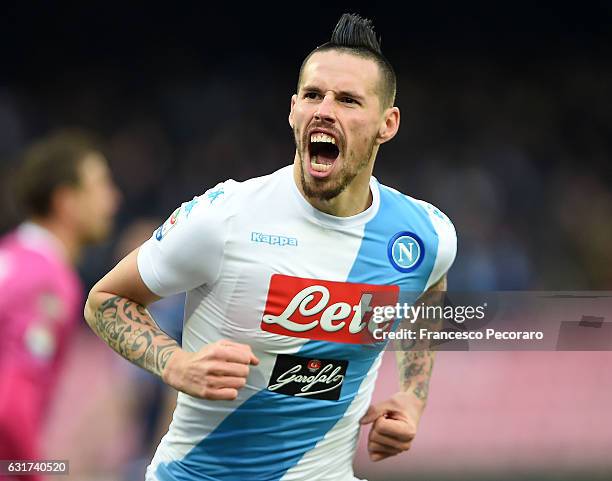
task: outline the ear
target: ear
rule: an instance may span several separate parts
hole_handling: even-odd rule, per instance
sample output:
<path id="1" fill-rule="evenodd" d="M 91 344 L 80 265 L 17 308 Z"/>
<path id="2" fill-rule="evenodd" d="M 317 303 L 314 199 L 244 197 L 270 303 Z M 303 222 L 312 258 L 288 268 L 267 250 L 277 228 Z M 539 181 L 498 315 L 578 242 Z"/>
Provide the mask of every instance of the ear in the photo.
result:
<path id="1" fill-rule="evenodd" d="M 64 220 L 67 219 L 73 219 L 79 202 L 78 201 L 77 189 L 74 186 L 63 185 L 56 188 L 52 195 L 50 200 L 51 204 L 51 210 L 55 215 Z"/>
<path id="2" fill-rule="evenodd" d="M 396 134 L 399 128 L 400 120 L 400 112 L 398 107 L 389 107 L 385 112 L 383 117 L 383 121 L 380 126 L 377 138 L 377 143 L 382 144 L 392 139 Z"/>
<path id="3" fill-rule="evenodd" d="M 294 126 L 294 122 L 293 117 L 294 107 L 297 99 L 297 95 L 293 94 L 291 98 L 291 100 L 290 111 L 288 121 L 289 119 L 289 124 L 293 130 Z"/>

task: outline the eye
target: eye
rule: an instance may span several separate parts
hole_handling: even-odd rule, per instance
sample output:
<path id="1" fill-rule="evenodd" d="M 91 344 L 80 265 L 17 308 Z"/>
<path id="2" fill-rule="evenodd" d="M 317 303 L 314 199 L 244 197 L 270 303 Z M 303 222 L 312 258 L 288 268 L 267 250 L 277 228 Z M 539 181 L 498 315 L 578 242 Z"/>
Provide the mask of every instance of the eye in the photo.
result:
<path id="1" fill-rule="evenodd" d="M 350 97 L 342 97 L 340 100 L 341 102 L 349 104 L 358 104 L 360 103 L 356 100 Z"/>
<path id="2" fill-rule="evenodd" d="M 318 98 L 319 96 L 320 95 L 316 92 L 307 92 L 304 94 L 304 98 L 314 100 Z"/>

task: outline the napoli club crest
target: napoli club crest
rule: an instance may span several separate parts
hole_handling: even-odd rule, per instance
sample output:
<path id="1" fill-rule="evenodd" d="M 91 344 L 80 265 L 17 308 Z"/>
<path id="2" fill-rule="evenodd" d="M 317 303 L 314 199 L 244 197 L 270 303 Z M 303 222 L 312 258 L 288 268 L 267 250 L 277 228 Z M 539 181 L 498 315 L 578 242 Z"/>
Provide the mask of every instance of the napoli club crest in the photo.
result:
<path id="1" fill-rule="evenodd" d="M 390 262 L 396 270 L 405 273 L 411 272 L 417 269 L 422 262 L 425 254 L 425 250 L 423 242 L 417 234 L 408 231 L 404 231 L 396 234 L 391 238 L 388 244 L 388 257 Z"/>

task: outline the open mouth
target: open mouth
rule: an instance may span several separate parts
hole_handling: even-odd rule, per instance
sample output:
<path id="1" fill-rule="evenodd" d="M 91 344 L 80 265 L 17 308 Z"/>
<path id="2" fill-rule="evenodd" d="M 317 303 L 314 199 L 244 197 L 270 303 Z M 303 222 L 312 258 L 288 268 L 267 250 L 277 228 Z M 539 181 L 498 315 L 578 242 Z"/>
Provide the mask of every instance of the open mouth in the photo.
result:
<path id="1" fill-rule="evenodd" d="M 312 170 L 323 173 L 330 171 L 336 159 L 338 158 L 340 151 L 336 143 L 336 139 L 332 136 L 325 133 L 315 132 L 310 135 L 309 144 L 310 161 Z"/>

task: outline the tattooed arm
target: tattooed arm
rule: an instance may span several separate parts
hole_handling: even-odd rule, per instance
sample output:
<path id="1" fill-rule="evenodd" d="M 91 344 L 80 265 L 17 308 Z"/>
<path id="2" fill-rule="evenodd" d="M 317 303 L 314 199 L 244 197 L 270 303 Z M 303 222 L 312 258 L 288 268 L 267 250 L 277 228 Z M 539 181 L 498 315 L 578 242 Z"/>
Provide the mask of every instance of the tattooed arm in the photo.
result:
<path id="1" fill-rule="evenodd" d="M 235 399 L 238 394 L 237 390 L 244 386 L 249 370 L 248 365 L 258 363 L 249 346 L 225 340 L 210 344 L 193 353 L 185 351 L 159 328 L 145 307 L 160 298 L 147 288 L 139 274 L 137 264 L 137 249 L 131 253 L 93 287 L 86 302 L 84 314 L 88 324 L 97 335 L 122 357 L 160 377 L 169 385 L 190 395 L 210 399 Z"/>
<path id="2" fill-rule="evenodd" d="M 400 374 L 400 391 L 387 400 L 370 406 L 364 417 L 360 421 L 361 425 L 373 423 L 368 439 L 368 450 L 371 461 L 379 461 L 410 449 L 412 441 L 415 437 L 419 421 L 426 404 L 430 379 L 434 361 L 434 352 L 425 350 L 412 350 L 412 346 L 403 345 L 397 353 L 397 361 Z M 442 292 L 446 290 L 446 275 L 440 281 L 429 289 L 418 301 L 426 305 L 436 305 L 442 298 Z M 430 329 L 438 328 L 438 321 L 429 321 L 425 319 L 419 319 L 413 324 L 412 329 L 423 327 Z"/>
<path id="3" fill-rule="evenodd" d="M 99 300 L 106 298 L 96 307 L 91 306 L 96 304 L 94 295 L 89 298 L 86 306 L 85 317 L 92 330 L 114 350 L 127 360 L 143 368 L 156 375 L 161 376 L 171 355 L 179 348 L 177 342 L 165 334 L 154 322 L 144 305 L 121 296 L 101 293 L 96 293 Z"/>
<path id="4" fill-rule="evenodd" d="M 414 351 L 404 342 L 396 353 L 400 379 L 400 387 L 403 392 L 411 394 L 414 398 L 414 403 L 422 412 L 427 401 L 429 389 L 429 385 L 435 357 L 435 351 L 418 349 Z M 427 306 L 439 305 L 443 299 L 443 294 L 447 288 L 447 280 L 446 275 L 421 296 L 418 303 Z M 442 319 L 433 320 L 420 318 L 412 326 L 413 331 L 417 332 L 421 328 L 432 330 L 440 329 Z"/>

